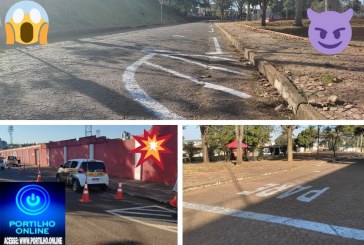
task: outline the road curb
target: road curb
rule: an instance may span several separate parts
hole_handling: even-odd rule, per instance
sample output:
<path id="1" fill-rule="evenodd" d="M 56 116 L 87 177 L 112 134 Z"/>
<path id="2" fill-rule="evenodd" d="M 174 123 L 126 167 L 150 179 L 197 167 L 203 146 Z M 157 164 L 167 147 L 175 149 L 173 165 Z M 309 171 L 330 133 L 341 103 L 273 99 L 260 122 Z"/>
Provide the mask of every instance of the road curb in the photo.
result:
<path id="1" fill-rule="evenodd" d="M 200 185 L 188 187 L 184 189 L 183 188 L 183 192 L 187 192 L 189 191 L 203 189 L 208 187 L 215 186 L 222 184 L 224 184 L 241 181 L 244 180 L 248 180 L 263 176 L 271 175 L 273 174 L 282 173 L 298 169 L 304 167 L 302 166 L 300 167 L 293 167 L 286 169 L 276 170 L 278 171 L 267 172 L 260 174 L 248 176 L 241 177 L 227 180 L 218 181 Z"/>
<path id="2" fill-rule="evenodd" d="M 164 200 L 152 197 L 153 196 L 148 196 L 142 195 L 135 193 L 127 191 L 122 190 L 124 191 L 122 192 L 126 195 L 139 198 L 146 200 L 147 200 L 159 203 L 163 205 L 168 205 L 168 200 Z"/>
<path id="3" fill-rule="evenodd" d="M 298 120 L 325 120 L 326 118 L 311 106 L 307 101 L 301 94 L 294 84 L 290 81 L 281 73 L 273 66 L 265 60 L 256 58 L 256 54 L 255 54 L 253 49 L 246 48 L 235 38 L 218 24 L 214 22 L 214 24 L 226 37 L 244 56 L 244 58 L 248 60 L 254 64 L 258 69 L 268 80 L 277 90 L 280 94 L 288 103 L 291 107 Z"/>

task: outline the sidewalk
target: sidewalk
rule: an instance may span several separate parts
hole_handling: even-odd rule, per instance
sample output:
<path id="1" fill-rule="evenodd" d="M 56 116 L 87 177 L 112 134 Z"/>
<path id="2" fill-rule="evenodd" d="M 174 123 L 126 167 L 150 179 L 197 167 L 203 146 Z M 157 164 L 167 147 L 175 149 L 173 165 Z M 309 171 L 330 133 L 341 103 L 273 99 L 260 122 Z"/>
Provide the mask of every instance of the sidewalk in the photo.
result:
<path id="1" fill-rule="evenodd" d="M 124 194 L 141 198 L 154 201 L 163 204 L 168 204 L 168 202 L 173 196 L 172 190 L 173 186 L 171 187 L 156 183 L 150 182 L 144 182 L 136 180 L 132 180 L 123 178 L 121 178 L 123 190 Z M 120 178 L 116 177 L 110 177 L 109 189 L 114 189 L 116 191 Z"/>
<path id="2" fill-rule="evenodd" d="M 267 160 L 243 162 L 244 163 L 238 165 L 228 162 L 200 163 L 192 164 L 184 164 L 183 169 L 184 179 L 183 188 L 183 192 L 205 188 L 212 186 L 221 184 L 255 179 L 262 176 L 273 175 L 279 173 L 289 172 L 311 168 L 317 165 L 326 165 L 346 163 L 350 163 L 351 160 L 356 159 L 364 159 L 361 154 L 354 154 L 350 155 L 344 154 L 339 154 L 335 157 L 328 154 L 321 154 L 318 156 L 315 153 L 311 154 L 295 154 L 293 162 L 288 162 L 285 160 L 280 159 L 274 160 Z"/>
<path id="3" fill-rule="evenodd" d="M 299 119 L 364 119 L 364 87 L 361 85 L 364 80 L 364 41 L 353 40 L 348 48 L 342 53 L 338 55 L 328 56 L 320 54 L 313 49 L 307 38 L 294 36 L 245 25 L 243 21 L 237 23 L 217 23 L 215 24 L 244 55 L 244 56 L 255 64 L 259 69 L 277 89 L 293 108 Z M 313 110 L 318 114 L 312 116 L 313 112 L 309 115 L 305 115 L 305 111 Z"/>

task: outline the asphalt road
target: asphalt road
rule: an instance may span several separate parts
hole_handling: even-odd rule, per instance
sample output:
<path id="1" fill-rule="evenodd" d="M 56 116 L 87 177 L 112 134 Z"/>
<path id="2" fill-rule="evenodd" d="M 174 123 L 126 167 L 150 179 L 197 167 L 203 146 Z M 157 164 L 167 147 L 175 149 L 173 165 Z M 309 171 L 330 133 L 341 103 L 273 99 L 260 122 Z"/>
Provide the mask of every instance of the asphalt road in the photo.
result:
<path id="1" fill-rule="evenodd" d="M 230 183 L 184 193 L 184 244 L 190 244 L 341 244 L 363 244 L 364 238 L 364 211 L 363 207 L 364 199 L 364 182 L 363 178 L 364 166 L 364 159 L 346 161 L 339 163 L 327 163 L 320 161 L 313 165 L 286 172 L 260 176 L 249 180 Z"/>
<path id="2" fill-rule="evenodd" d="M 56 42 L 41 46 L 21 46 L 11 49 L 6 49 L 0 52 L 0 96 L 2 105 L 0 111 L 1 119 L 44 119 L 189 119 L 285 119 L 289 112 L 276 113 L 274 108 L 284 102 L 277 92 L 260 78 L 258 72 L 253 68 L 232 49 L 222 35 L 209 22 L 201 22 L 133 31 L 122 33 L 76 39 L 68 41 Z"/>
<path id="3" fill-rule="evenodd" d="M 82 193 L 74 193 L 71 188 L 66 188 L 66 244 L 73 245 L 79 244 L 102 245 L 125 244 L 137 245 L 142 244 L 177 244 L 177 219 L 172 217 L 174 211 L 162 205 L 139 198 L 127 196 L 122 200 L 114 200 L 114 190 L 109 190 L 106 192 L 102 192 L 96 188 L 91 188 L 90 193 L 91 203 L 79 203 Z M 23 181 L 35 181 L 36 177 L 33 170 L 29 170 L 21 171 L 16 168 L 0 170 L 0 182 Z M 55 181 L 54 176 L 45 172 L 43 176 L 43 181 Z"/>

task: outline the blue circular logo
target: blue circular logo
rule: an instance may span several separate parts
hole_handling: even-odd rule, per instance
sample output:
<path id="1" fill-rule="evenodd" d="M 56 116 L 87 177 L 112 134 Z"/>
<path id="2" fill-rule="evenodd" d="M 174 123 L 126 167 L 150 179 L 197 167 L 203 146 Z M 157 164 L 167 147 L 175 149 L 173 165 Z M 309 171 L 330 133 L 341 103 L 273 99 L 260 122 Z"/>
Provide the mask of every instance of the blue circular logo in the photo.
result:
<path id="1" fill-rule="evenodd" d="M 19 190 L 16 196 L 16 204 L 19 210 L 24 213 L 28 215 L 37 215 L 41 214 L 47 210 L 50 204 L 50 196 L 46 189 L 40 186 L 36 185 L 27 185 Z"/>

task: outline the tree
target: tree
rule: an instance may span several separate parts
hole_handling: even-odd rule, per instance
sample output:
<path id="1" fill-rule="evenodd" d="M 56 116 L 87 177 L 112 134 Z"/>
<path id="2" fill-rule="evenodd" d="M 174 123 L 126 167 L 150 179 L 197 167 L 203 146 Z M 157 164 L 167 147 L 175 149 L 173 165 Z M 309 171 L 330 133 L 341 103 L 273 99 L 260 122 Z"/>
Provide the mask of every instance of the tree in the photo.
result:
<path id="1" fill-rule="evenodd" d="M 341 7 L 340 0 L 324 0 L 325 4 L 325 11 L 340 11 Z"/>
<path id="2" fill-rule="evenodd" d="M 293 142 L 292 138 L 294 129 L 298 128 L 296 126 L 288 125 L 284 125 L 286 126 L 282 126 L 282 127 L 285 131 L 287 135 L 287 160 L 290 161 L 288 162 L 293 161 Z"/>
<path id="3" fill-rule="evenodd" d="M 282 130 L 281 134 L 275 139 L 275 144 L 278 145 L 283 146 L 287 146 L 287 135 L 285 130 Z"/>
<path id="4" fill-rule="evenodd" d="M 273 126 L 246 126 L 245 131 L 244 139 L 246 139 L 246 144 L 253 149 L 253 156 L 257 155 L 256 154 L 257 149 L 261 146 L 270 141 L 270 137 L 273 130 Z"/>
<path id="5" fill-rule="evenodd" d="M 286 19 L 290 18 L 289 17 L 289 12 L 294 10 L 295 8 L 295 0 L 283 0 L 283 8 L 284 6 L 283 10 L 285 11 L 286 15 Z"/>
<path id="6" fill-rule="evenodd" d="M 269 7 L 273 13 L 278 13 L 282 12 L 283 8 L 284 10 L 283 1 L 281 0 L 271 0 L 269 3 Z"/>
<path id="7" fill-rule="evenodd" d="M 243 9 L 245 4 L 247 1 L 248 0 L 235 0 L 235 3 L 238 10 L 239 15 L 239 19 L 242 20 L 243 13 Z"/>
<path id="8" fill-rule="evenodd" d="M 194 142 L 191 141 L 183 144 L 183 149 L 187 154 L 189 158 L 189 162 L 192 162 L 193 156 L 199 152 L 201 150 L 199 149 L 194 146 Z"/>
<path id="9" fill-rule="evenodd" d="M 252 19 L 251 10 L 251 6 L 255 6 L 258 5 L 260 0 L 249 0 L 245 1 L 247 2 L 247 15 L 246 19 L 247 21 L 251 21 Z"/>
<path id="10" fill-rule="evenodd" d="M 354 135 L 354 127 L 352 126 L 344 125 L 340 125 L 338 126 L 328 126 L 324 128 L 323 133 L 325 140 L 328 144 L 330 149 L 334 152 L 334 156 L 336 156 L 336 152 L 338 149 L 344 138 L 345 137 L 349 137 Z"/>
<path id="11" fill-rule="evenodd" d="M 269 1 L 270 0 L 260 0 L 259 2 L 262 13 L 261 11 L 261 26 L 266 26 L 266 12 Z"/>
<path id="12" fill-rule="evenodd" d="M 315 142 L 317 141 L 318 135 L 317 129 L 313 126 L 309 126 L 309 127 L 302 131 L 297 135 L 296 141 L 298 145 L 305 148 L 312 147 Z"/>
<path id="13" fill-rule="evenodd" d="M 179 11 L 181 15 L 186 16 L 196 7 L 197 7 L 200 2 L 199 0 L 169 0 L 168 3 L 168 5 L 178 10 Z"/>
<path id="14" fill-rule="evenodd" d="M 359 136 L 360 138 L 360 143 L 359 145 L 361 154 L 363 151 L 363 144 L 364 130 L 364 126 L 358 126 L 356 127 L 355 127 L 354 131 L 354 135 Z"/>
<path id="15" fill-rule="evenodd" d="M 219 8 L 221 13 L 221 20 L 223 21 L 225 18 L 225 11 L 231 7 L 232 5 L 232 0 L 216 0 L 216 4 Z"/>
<path id="16" fill-rule="evenodd" d="M 240 125 L 236 125 L 235 128 L 235 132 L 237 144 L 237 164 L 243 163 L 242 162 L 242 141 L 244 133 L 244 126 Z"/>
<path id="17" fill-rule="evenodd" d="M 222 125 L 214 125 L 216 126 L 211 126 L 209 135 L 208 140 L 209 147 L 219 150 L 223 151 L 224 152 L 224 156 L 226 157 L 227 149 L 227 144 L 228 144 L 235 139 L 235 128 L 234 126 Z"/>
<path id="18" fill-rule="evenodd" d="M 298 26 L 301 27 L 303 26 L 302 22 L 303 0 L 296 0 L 295 3 L 295 17 L 294 26 Z"/>
<path id="19" fill-rule="evenodd" d="M 200 128 L 202 144 L 202 150 L 203 158 L 203 162 L 208 163 L 209 161 L 208 141 L 209 128 L 210 130 L 211 126 L 205 125 L 201 125 Z"/>
<path id="20" fill-rule="evenodd" d="M 352 8 L 354 12 L 358 13 L 359 15 L 361 11 L 361 4 L 360 0 L 351 0 L 353 1 L 349 1 L 348 5 L 347 3 L 347 8 Z"/>

